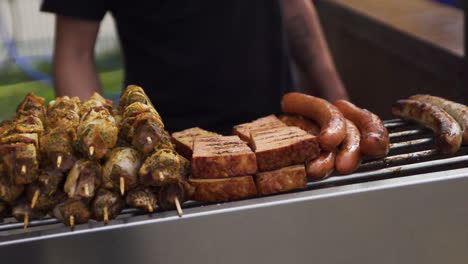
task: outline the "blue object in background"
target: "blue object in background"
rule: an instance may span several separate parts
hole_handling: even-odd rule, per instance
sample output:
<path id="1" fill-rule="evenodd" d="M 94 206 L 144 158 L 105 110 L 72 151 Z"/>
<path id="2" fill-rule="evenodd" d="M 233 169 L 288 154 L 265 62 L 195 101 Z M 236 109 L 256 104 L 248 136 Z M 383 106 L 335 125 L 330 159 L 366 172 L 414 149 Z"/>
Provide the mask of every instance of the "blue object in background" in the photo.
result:
<path id="1" fill-rule="evenodd" d="M 462 3 L 463 5 L 463 0 L 432 0 L 443 4 L 444 4 L 459 8 L 462 8 L 463 7 Z"/>

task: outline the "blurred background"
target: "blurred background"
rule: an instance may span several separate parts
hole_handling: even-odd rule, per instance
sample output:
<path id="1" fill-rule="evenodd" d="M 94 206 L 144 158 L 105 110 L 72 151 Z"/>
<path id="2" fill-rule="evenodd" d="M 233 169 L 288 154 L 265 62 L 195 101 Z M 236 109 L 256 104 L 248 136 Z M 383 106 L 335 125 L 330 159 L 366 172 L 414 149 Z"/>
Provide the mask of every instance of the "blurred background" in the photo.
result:
<path id="1" fill-rule="evenodd" d="M 390 118 L 389 105 L 394 101 L 408 95 L 420 92 L 430 93 L 466 103 L 468 89 L 464 89 L 466 63 L 464 59 L 464 37 L 462 0 L 315 0 L 327 38 L 339 71 L 355 103 L 373 110 L 385 119 Z M 10 117 L 14 112 L 17 104 L 29 90 L 48 99 L 54 98 L 51 82 L 51 56 L 53 47 L 54 19 L 53 15 L 38 12 L 41 0 L 0 0 L 0 119 Z M 116 99 L 121 88 L 122 76 L 122 62 L 119 49 L 119 45 L 112 19 L 108 13 L 101 27 L 96 49 L 97 62 L 101 80 L 107 96 Z"/>

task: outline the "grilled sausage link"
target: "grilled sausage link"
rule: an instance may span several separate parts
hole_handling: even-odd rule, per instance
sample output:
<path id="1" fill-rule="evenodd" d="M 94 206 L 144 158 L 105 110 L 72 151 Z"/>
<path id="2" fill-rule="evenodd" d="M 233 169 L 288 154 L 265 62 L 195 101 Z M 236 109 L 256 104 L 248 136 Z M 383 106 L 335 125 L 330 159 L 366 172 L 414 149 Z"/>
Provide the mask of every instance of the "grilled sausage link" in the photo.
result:
<path id="1" fill-rule="evenodd" d="M 361 162 L 360 143 L 360 139 L 361 135 L 357 127 L 354 123 L 347 119 L 346 120 L 347 134 L 338 151 L 336 157 L 335 164 L 335 168 L 338 173 L 343 174 L 348 174 L 354 172 L 359 166 Z"/>
<path id="2" fill-rule="evenodd" d="M 360 147 L 363 154 L 371 158 L 379 158 L 387 155 L 390 147 L 389 134 L 383 123 L 379 117 L 366 109 L 362 109 L 347 101 L 343 100 L 339 100 L 333 103 L 343 114 L 345 118 L 346 118 L 353 122 L 358 128 L 361 134 L 361 140 Z"/>
<path id="3" fill-rule="evenodd" d="M 336 151 L 332 151 L 330 152 L 324 152 L 317 158 L 308 162 L 306 165 L 306 170 L 307 176 L 311 179 L 315 180 L 322 179 L 329 176 L 333 171 L 335 166 Z"/>
<path id="4" fill-rule="evenodd" d="M 468 106 L 461 104 L 439 97 L 428 95 L 415 95 L 408 98 L 411 100 L 415 100 L 435 105 L 441 108 L 449 114 L 458 122 L 460 126 L 463 131 L 463 144 L 468 144 Z"/>
<path id="5" fill-rule="evenodd" d="M 339 110 L 330 103 L 323 99 L 305 94 L 292 92 L 285 94 L 282 99 L 282 110 L 287 113 L 298 114 L 317 122 L 321 129 L 319 136 L 318 135 L 320 146 L 323 150 L 330 151 L 334 150 L 343 140 L 346 134 L 346 124 L 343 116 Z"/>
<path id="6" fill-rule="evenodd" d="M 435 145 L 438 150 L 443 153 L 455 153 L 460 147 L 462 139 L 462 131 L 457 121 L 446 112 L 440 108 L 434 105 L 413 100 L 399 100 L 392 106 L 392 113 L 395 115 L 404 119 L 415 121 L 431 129 L 436 133 L 435 138 Z"/>

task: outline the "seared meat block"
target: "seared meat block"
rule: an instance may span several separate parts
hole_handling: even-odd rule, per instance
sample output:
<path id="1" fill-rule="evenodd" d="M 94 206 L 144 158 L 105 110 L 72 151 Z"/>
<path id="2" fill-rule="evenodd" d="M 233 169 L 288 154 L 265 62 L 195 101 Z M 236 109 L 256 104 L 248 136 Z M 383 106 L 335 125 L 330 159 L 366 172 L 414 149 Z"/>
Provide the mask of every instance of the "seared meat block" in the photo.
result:
<path id="1" fill-rule="evenodd" d="M 87 223 L 91 217 L 91 213 L 87 205 L 82 200 L 78 199 L 70 199 L 57 205 L 56 205 L 53 211 L 53 215 L 58 219 L 64 223 L 64 224 L 72 227 L 76 224 L 80 224 Z"/>
<path id="2" fill-rule="evenodd" d="M 0 122 L 0 138 L 3 138 L 15 132 L 15 125 L 14 121 L 10 120 L 4 120 Z"/>
<path id="3" fill-rule="evenodd" d="M 98 191 L 93 201 L 91 209 L 92 209 L 93 218 L 99 221 L 104 221 L 105 224 L 107 224 L 108 220 L 116 218 L 122 210 L 124 208 L 125 204 L 120 195 L 116 192 L 113 192 L 102 188 L 98 190 Z"/>
<path id="4" fill-rule="evenodd" d="M 145 160 L 139 171 L 140 183 L 147 186 L 162 186 L 168 183 L 175 182 L 178 180 L 185 180 L 189 172 L 190 166 L 189 162 L 183 157 L 173 150 L 167 149 L 160 149 L 152 155 Z"/>
<path id="5" fill-rule="evenodd" d="M 173 141 L 175 144 L 176 151 L 180 154 L 186 158 L 190 160 L 192 158 L 193 150 L 193 143 L 195 138 L 198 138 L 214 136 L 222 136 L 216 133 L 205 130 L 198 127 L 195 127 L 178 132 L 174 132 L 172 135 Z"/>
<path id="6" fill-rule="evenodd" d="M 217 137 L 196 138 L 194 144 L 194 150 L 192 160 L 192 176 L 196 178 L 221 178 L 239 176 L 253 174 L 257 172 L 257 163 L 255 155 L 247 145 L 247 143 L 243 141 L 237 136 L 215 136 Z"/>
<path id="7" fill-rule="evenodd" d="M 257 195 L 257 190 L 252 176 L 243 176 L 239 177 L 220 179 L 190 179 L 189 182 L 194 188 L 194 192 L 192 199 L 196 201 L 209 202 L 220 202 L 236 200 L 248 198 L 253 197 Z"/>
<path id="8" fill-rule="evenodd" d="M 94 197 L 96 191 L 101 184 L 102 180 L 102 172 L 100 164 L 94 161 L 82 160 L 78 160 L 70 171 L 68 175 L 64 186 L 64 190 L 70 198 L 82 198 L 89 199 Z"/>
<path id="9" fill-rule="evenodd" d="M 233 134 L 237 135 L 243 140 L 248 142 L 250 139 L 250 133 L 254 130 L 259 131 L 271 128 L 280 127 L 285 127 L 286 125 L 282 122 L 274 115 L 268 115 L 270 116 L 263 117 L 253 121 L 249 123 L 240 124 L 233 127 Z"/>
<path id="10" fill-rule="evenodd" d="M 313 159 L 319 155 L 320 151 L 318 141 L 316 137 L 309 134 L 303 130 L 297 127 L 279 127 L 252 133 L 251 145 L 252 145 L 256 155 L 259 171 L 268 171 L 277 169 L 296 164 L 303 163 L 308 160 Z"/>
<path id="11" fill-rule="evenodd" d="M 17 119 L 16 122 L 15 128 L 16 132 L 21 133 L 37 133 L 40 135 L 44 130 L 43 122 L 42 122 L 40 118 L 33 115 L 25 115 L 27 116 L 22 116 Z"/>
<path id="12" fill-rule="evenodd" d="M 31 203 L 31 207 L 46 211 L 51 210 L 57 204 L 64 201 L 67 197 L 65 193 L 60 189 L 61 184 L 65 176 L 61 173 L 56 171 L 43 171 L 35 182 L 27 186 L 26 192 L 26 196 Z"/>
<path id="13" fill-rule="evenodd" d="M 319 135 L 320 131 L 320 127 L 314 122 L 299 115 L 290 115 L 284 114 L 279 117 L 279 118 L 282 122 L 288 126 L 294 126 L 298 127 L 315 136 Z"/>
<path id="14" fill-rule="evenodd" d="M 91 111 L 93 109 L 99 109 L 104 108 L 110 111 L 112 109 L 113 103 L 112 101 L 107 99 L 103 97 L 99 94 L 95 92 L 90 98 L 82 103 L 80 107 L 80 115 L 82 116 L 87 113 Z"/>
<path id="15" fill-rule="evenodd" d="M 47 120 L 46 122 L 48 127 L 53 128 L 61 126 L 63 127 L 66 126 L 76 129 L 79 124 L 80 120 L 80 105 L 81 103 L 79 97 L 74 97 L 62 96 L 64 97 L 59 97 L 54 100 L 49 102 L 48 109 Z"/>
<path id="16" fill-rule="evenodd" d="M 157 197 L 155 191 L 154 191 L 150 188 L 142 186 L 140 186 L 130 191 L 129 192 L 126 197 L 126 203 L 131 207 L 139 208 L 146 211 L 151 213 L 158 208 L 158 202 Z"/>
<path id="17" fill-rule="evenodd" d="M 155 114 L 150 112 L 148 112 L 137 115 L 128 133 L 127 138 L 137 150 L 141 151 L 145 156 L 151 153 L 156 149 L 162 148 L 164 146 L 169 149 L 173 149 L 172 142 L 171 144 L 170 136 L 165 132 L 164 127 L 160 125 L 160 121 Z"/>
<path id="18" fill-rule="evenodd" d="M 269 194 L 274 193 L 283 192 L 304 187 L 307 182 L 306 178 L 305 165 L 295 165 L 284 168 L 272 171 L 264 172 L 259 173 L 255 175 L 255 181 L 259 194 Z"/>
<path id="19" fill-rule="evenodd" d="M 108 189 L 124 191 L 132 189 L 138 185 L 138 171 L 141 165 L 140 155 L 135 149 L 129 148 L 120 147 L 112 150 L 103 168 L 103 179 L 104 187 Z"/>

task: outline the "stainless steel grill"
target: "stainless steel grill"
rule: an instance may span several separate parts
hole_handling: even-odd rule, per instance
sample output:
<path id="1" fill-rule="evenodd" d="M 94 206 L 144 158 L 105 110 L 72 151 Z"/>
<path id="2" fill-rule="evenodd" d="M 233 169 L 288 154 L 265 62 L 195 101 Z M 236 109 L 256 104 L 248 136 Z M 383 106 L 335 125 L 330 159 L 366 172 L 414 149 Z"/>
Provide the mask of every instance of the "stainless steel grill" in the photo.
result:
<path id="1" fill-rule="evenodd" d="M 468 147 L 464 146 L 454 155 L 443 155 L 434 150 L 432 132 L 417 125 L 396 119 L 383 122 L 390 132 L 391 148 L 389 155 L 384 159 L 364 161 L 356 173 L 343 176 L 333 174 L 327 179 L 308 182 L 306 188 L 292 192 L 220 204 L 211 204 L 191 202 L 184 204 L 185 216 L 179 219 L 173 211 L 145 214 L 135 209 L 127 209 L 116 219 L 105 226 L 100 222 L 91 221 L 87 224 L 79 225 L 72 231 L 53 218 L 31 221 L 28 229 L 23 231 L 23 224 L 9 217 L 0 226 L 0 256 L 6 255 L 14 259 L 39 263 L 59 263 L 65 256 L 71 263 L 87 261 L 93 263 L 105 262 L 127 263 L 131 261 L 138 263 L 152 263 L 156 260 L 172 263 L 187 262 L 190 258 L 192 263 L 231 263 L 265 261 L 270 263 L 310 261 L 308 247 L 301 251 L 302 243 L 315 245 L 319 249 L 333 241 L 328 249 L 322 249 L 320 254 L 314 257 L 323 258 L 322 253 L 330 253 L 327 263 L 344 263 L 345 258 L 334 256 L 333 248 L 343 250 L 341 240 L 349 241 L 348 235 L 362 228 L 360 235 L 355 236 L 366 247 L 374 248 L 374 252 L 368 252 L 369 248 L 363 248 L 370 259 L 384 263 L 393 263 L 394 257 L 384 260 L 376 254 L 380 251 L 372 243 L 371 231 L 380 232 L 366 218 L 375 218 L 378 213 L 397 220 L 396 213 L 409 218 L 408 225 L 428 226 L 434 222 L 425 215 L 454 209 L 444 214 L 454 215 L 468 227 Z M 461 245 L 468 246 L 468 228 L 450 239 L 458 243 L 441 254 L 428 254 L 417 257 L 418 247 L 409 256 L 404 249 L 395 253 L 402 254 L 414 260 L 432 264 L 442 256 L 445 263 L 449 262 L 447 256 L 468 259 L 468 252 L 455 250 Z M 401 226 L 393 230 L 392 223 L 381 219 L 378 225 L 385 231 L 389 243 L 407 245 L 409 237 L 391 237 L 392 232 L 399 234 Z M 315 212 L 328 215 L 348 212 L 349 221 L 337 218 L 323 219 L 323 226 L 315 226 L 316 221 L 320 222 L 323 216 L 317 216 Z M 364 256 L 348 249 L 359 249 L 359 245 L 343 244 L 349 256 Z M 418 190 L 413 193 L 403 195 L 408 201 L 399 201 L 402 197 L 394 193 L 405 192 L 407 188 Z M 423 193 L 428 197 L 416 204 L 414 199 Z M 318 228 L 327 230 L 322 237 L 316 237 Z M 459 228 L 463 223 L 449 219 L 453 226 Z M 414 236 L 424 231 L 415 227 Z M 427 244 L 413 236 L 412 241 Z M 232 254 L 242 247 L 244 253 Z M 387 251 L 385 244 L 380 255 Z M 446 200 L 447 204 L 441 204 L 439 200 Z M 278 247 L 288 240 L 288 245 Z M 467 197 L 459 197 L 463 191 Z M 436 198 L 440 191 L 444 195 Z M 414 216 L 411 210 L 418 210 Z M 460 205 L 462 201 L 466 203 L 464 207 Z M 403 222 L 395 224 L 405 226 Z M 311 238 L 317 239 L 313 244 Z M 398 248 L 402 245 L 391 245 Z"/>

